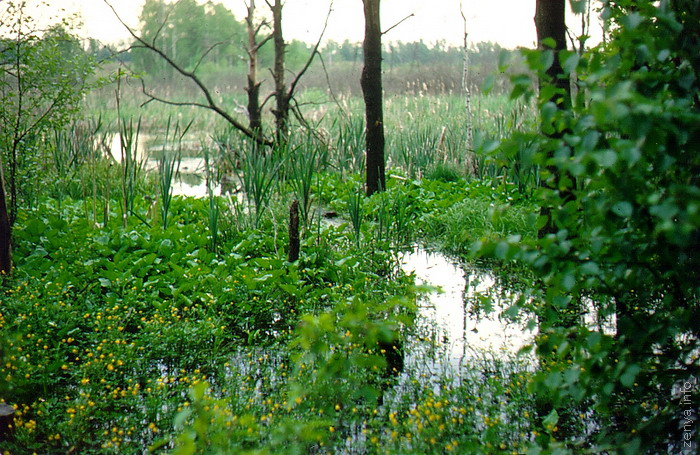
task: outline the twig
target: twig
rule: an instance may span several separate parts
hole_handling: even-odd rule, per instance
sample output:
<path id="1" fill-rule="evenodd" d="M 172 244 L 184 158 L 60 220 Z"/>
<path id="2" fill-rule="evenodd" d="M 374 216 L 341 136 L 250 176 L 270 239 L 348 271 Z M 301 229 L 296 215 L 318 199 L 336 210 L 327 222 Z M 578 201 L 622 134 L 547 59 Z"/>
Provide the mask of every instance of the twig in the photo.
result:
<path id="1" fill-rule="evenodd" d="M 326 31 L 331 13 L 333 10 L 333 1 L 331 1 L 327 15 L 325 21 L 324 26 L 318 39 L 305 65 L 302 69 L 296 76 L 290 86 L 288 93 L 288 97 L 291 98 L 295 91 L 297 85 L 299 81 L 304 74 L 308 69 L 313 61 L 316 54 L 319 54 L 318 50 L 322 39 Z"/>
<path id="2" fill-rule="evenodd" d="M 332 88 L 330 78 L 324 60 L 323 55 L 319 53 L 319 59 L 321 63 L 325 76 L 330 96 L 338 107 L 343 116 L 347 118 L 348 114 L 337 98 Z"/>
<path id="3" fill-rule="evenodd" d="M 387 33 L 398 26 L 402 23 L 410 18 L 416 16 L 414 15 L 416 14 L 412 13 L 402 19 L 398 22 L 387 29 L 380 33 L 383 35 Z"/>

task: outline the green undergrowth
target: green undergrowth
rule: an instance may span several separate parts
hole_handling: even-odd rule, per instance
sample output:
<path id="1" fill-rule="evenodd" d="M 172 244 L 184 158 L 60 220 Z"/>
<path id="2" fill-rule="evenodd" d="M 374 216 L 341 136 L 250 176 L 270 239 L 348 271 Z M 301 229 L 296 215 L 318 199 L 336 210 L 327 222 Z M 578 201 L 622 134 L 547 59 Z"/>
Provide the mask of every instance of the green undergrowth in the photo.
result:
<path id="1" fill-rule="evenodd" d="M 94 223 L 82 202 L 65 197 L 59 207 L 52 198 L 40 201 L 33 210 L 21 213 L 14 231 L 16 268 L 3 293 L 1 327 L 5 345 L 0 373 L 2 398 L 16 408 L 12 440 L 0 446 L 11 453 L 142 453 L 146 451 L 183 453 L 392 453 L 441 452 L 506 453 L 523 446 L 535 434 L 529 418 L 519 410 L 532 408 L 531 399 L 520 387 L 530 379 L 528 368 L 517 359 L 473 358 L 457 381 L 454 371 L 435 366 L 435 373 L 427 374 L 424 365 L 440 363 L 439 343 L 416 332 L 416 301 L 427 289 L 413 287 L 413 279 L 399 270 L 395 251 L 434 232 L 418 226 L 440 225 L 449 211 L 465 203 L 467 182 L 411 181 L 392 179 L 391 187 L 382 195 L 357 198 L 364 220 L 357 235 L 348 222 L 324 223 L 318 217 L 303 230 L 301 259 L 293 264 L 286 261 L 286 200 L 273 202 L 267 215 L 254 224 L 240 221 L 257 215 L 223 210 L 218 242 L 212 243 L 208 214 L 212 201 L 174 197 L 167 228 L 157 222 L 159 214 L 137 200 L 132 215 L 122 224 L 118 207 L 106 217 L 107 225 Z M 321 188 L 319 197 L 346 217 L 347 201 L 359 180 L 322 176 L 317 181 Z M 401 375 L 395 352 L 406 364 Z"/>
<path id="2" fill-rule="evenodd" d="M 282 359 L 304 314 L 321 314 L 350 299 L 375 317 L 383 313 L 379 310 L 394 294 L 409 295 L 409 281 L 390 267 L 391 256 L 382 252 L 355 251 L 343 232 L 333 228 L 323 229 L 322 238 L 307 238 L 303 246 L 305 255 L 293 265 L 286 262 L 282 236 L 275 238 L 271 220 L 259 230 L 236 231 L 233 227 L 226 233 L 218 251 L 211 251 L 206 222 L 206 201 L 175 199 L 169 228 L 149 227 L 133 216 L 125 228 L 115 220 L 105 227 L 86 223 L 81 204 L 65 201 L 60 212 L 51 199 L 18 219 L 15 232 L 17 268 L 3 293 L 2 330 L 8 340 L 2 372 L 3 398 L 17 407 L 15 440 L 9 447 L 12 453 L 67 451 L 86 453 L 140 453 L 150 442 L 173 433 L 174 416 L 185 404 L 189 387 L 206 380 L 217 388 L 242 365 L 232 364 L 237 353 L 255 348 L 279 351 Z M 385 332 L 380 339 L 392 340 L 400 327 L 387 316 L 377 323 Z M 410 313 L 409 300 L 394 303 L 397 316 Z"/>
<path id="3" fill-rule="evenodd" d="M 366 237 L 382 238 L 395 245 L 408 245 L 417 242 L 430 244 L 448 253 L 457 255 L 469 260 L 481 243 L 495 242 L 517 236 L 524 239 L 535 239 L 537 234 L 536 223 L 539 209 L 532 200 L 521 193 L 515 184 L 461 178 L 444 180 L 440 179 L 408 179 L 395 172 L 389 176 L 386 191 L 365 199 L 363 206 Z M 362 192 L 362 184 L 358 177 L 340 178 L 335 174 L 324 174 L 321 186 L 321 201 L 340 214 L 347 213 L 346 202 L 348 198 Z"/>

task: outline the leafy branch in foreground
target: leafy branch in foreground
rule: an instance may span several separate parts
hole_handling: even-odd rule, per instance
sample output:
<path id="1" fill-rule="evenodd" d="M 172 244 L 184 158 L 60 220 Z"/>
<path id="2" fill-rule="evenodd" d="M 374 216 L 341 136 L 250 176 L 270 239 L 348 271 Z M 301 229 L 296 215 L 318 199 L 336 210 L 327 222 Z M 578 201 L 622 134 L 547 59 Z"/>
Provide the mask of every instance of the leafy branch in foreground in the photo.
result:
<path id="1" fill-rule="evenodd" d="M 541 216 L 537 227 L 550 223 L 547 234 L 530 241 L 484 242 L 481 254 L 528 263 L 538 278 L 528 308 L 537 313 L 540 333 L 534 346 L 542 364 L 530 387 L 552 410 L 543 417 L 532 450 L 559 453 L 601 452 L 612 453 L 685 453 L 687 437 L 696 437 L 684 427 L 683 412 L 697 415 L 697 405 L 683 405 L 681 390 L 687 384 L 687 403 L 697 403 L 700 342 L 700 255 L 700 152 L 697 138 L 700 134 L 700 85 L 699 43 L 685 38 L 698 33 L 699 2 L 626 1 L 607 4 L 603 14 L 616 25 L 610 41 L 600 49 L 581 55 L 572 51 L 528 51 L 524 54 L 532 69 L 542 77 L 556 59 L 567 74 L 577 72 L 579 88 L 574 105 L 552 101 L 566 92 L 555 84 L 542 84 L 539 95 L 542 132 L 512 139 L 521 146 L 532 140 L 537 146 L 536 158 L 551 183 L 537 190 L 536 197 L 551 219 Z M 535 96 L 529 77 L 514 78 L 516 92 Z"/>

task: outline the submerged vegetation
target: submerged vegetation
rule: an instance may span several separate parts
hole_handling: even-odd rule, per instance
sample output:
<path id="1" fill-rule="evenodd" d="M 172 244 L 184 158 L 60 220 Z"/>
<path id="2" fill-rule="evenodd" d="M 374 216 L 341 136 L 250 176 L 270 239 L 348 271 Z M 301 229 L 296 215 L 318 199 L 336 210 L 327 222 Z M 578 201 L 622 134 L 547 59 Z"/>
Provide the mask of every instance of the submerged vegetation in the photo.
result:
<path id="1" fill-rule="evenodd" d="M 584 52 L 521 51 L 528 70 L 487 82 L 497 90 L 472 93 L 470 116 L 462 95 L 409 82 L 410 90 L 387 88 L 385 107 L 387 187 L 367 197 L 363 188 L 365 139 L 361 99 L 353 92 L 308 84 L 298 95 L 285 138 L 269 147 L 241 134 L 214 113 L 188 105 L 168 106 L 143 97 L 139 81 L 111 60 L 96 75 L 68 73 L 72 81 L 51 78 L 62 65 L 33 66 L 49 45 L 90 58 L 68 31 L 6 39 L 1 45 L 18 59 L 2 61 L 2 116 L 18 120 L 1 125 L 2 162 L 12 213 L 12 270 L 0 277 L 0 401 L 14 411 L 0 418 L 0 450 L 4 453 L 348 453 L 352 454 L 479 453 L 694 453 L 697 441 L 700 202 L 698 65 L 697 2 L 604 2 L 603 13 L 612 26 L 608 42 Z M 455 341 L 432 315 L 438 291 L 405 271 L 406 253 L 418 247 L 452 257 L 466 278 L 451 319 L 463 318 L 463 355 L 456 364 L 448 353 Z M 470 346 L 466 330 L 502 330 L 508 323 L 531 331 L 521 350 Z M 232 45 L 215 49 L 211 62 L 192 60 L 193 49 L 174 49 L 187 67 L 202 65 L 204 75 L 218 81 Z M 430 62 L 430 48 L 417 44 L 392 47 L 390 77 L 413 72 L 406 48 Z M 359 49 L 330 43 L 325 57 L 330 76 L 346 71 Z M 556 57 L 575 87 L 572 105 L 563 101 L 564 91 L 547 83 L 547 71 Z M 145 72 L 163 70 L 141 50 L 122 58 Z M 245 103 L 244 95 L 227 91 L 216 102 L 233 112 Z M 232 17 L 222 10 L 208 22 L 211 29 L 227 28 Z M 493 46 L 482 45 L 481 65 L 497 67 Z M 289 262 L 290 236 L 300 239 L 299 259 Z M 436 46 L 435 59 L 455 60 L 454 51 Z M 298 232 L 293 232 L 289 206 L 299 207 Z M 161 15 L 154 0 L 144 14 Z M 169 72 L 165 92 L 178 86 Z M 35 97 L 30 112 L 20 100 Z M 271 64 L 273 56 L 262 54 L 262 65 Z M 489 320 L 476 328 L 467 321 Z"/>

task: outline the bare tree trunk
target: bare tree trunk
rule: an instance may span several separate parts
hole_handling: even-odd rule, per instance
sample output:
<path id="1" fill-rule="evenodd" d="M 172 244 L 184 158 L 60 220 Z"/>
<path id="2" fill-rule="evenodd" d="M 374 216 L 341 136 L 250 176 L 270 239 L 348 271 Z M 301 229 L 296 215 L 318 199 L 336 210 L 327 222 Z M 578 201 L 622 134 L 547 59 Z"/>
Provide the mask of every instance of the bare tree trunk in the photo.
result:
<path id="1" fill-rule="evenodd" d="M 538 48 L 542 50 L 546 49 L 545 40 L 550 39 L 554 40 L 555 45 L 554 49 L 555 57 L 552 65 L 545 71 L 550 83 L 564 91 L 564 96 L 556 94 L 549 100 L 564 107 L 571 106 L 570 82 L 568 77 L 562 77 L 563 69 L 556 54 L 560 51 L 566 49 L 565 0 L 537 0 L 536 4 L 535 23 L 537 31 Z M 547 221 L 539 230 L 538 236 L 542 238 L 557 231 L 552 218 L 552 207 L 542 206 L 540 213 Z M 545 185 L 552 189 L 556 189 L 559 178 L 559 170 L 548 164 L 545 169 L 550 175 L 550 179 L 545 179 Z M 544 81 L 539 81 L 541 87 Z"/>
<path id="2" fill-rule="evenodd" d="M 478 164 L 473 149 L 473 119 L 471 101 L 470 78 L 470 72 L 468 40 L 467 20 L 460 2 L 460 11 L 463 21 L 464 26 L 463 49 L 463 66 L 462 83 L 465 99 L 465 103 L 467 135 L 466 151 L 468 159 L 467 167 L 470 174 L 476 176 L 478 173 Z"/>
<path id="3" fill-rule="evenodd" d="M 249 118 L 249 129 L 259 135 L 262 133 L 262 121 L 261 108 L 259 100 L 260 84 L 257 80 L 257 68 L 258 50 L 265 41 L 260 44 L 257 41 L 257 33 L 259 29 L 256 26 L 254 21 L 255 7 L 255 0 L 250 0 L 247 10 L 248 14 L 246 20 L 248 35 L 248 78 L 247 76 L 248 85 L 246 89 L 248 97 L 247 109 Z"/>
<path id="4" fill-rule="evenodd" d="M 282 11 L 283 5 L 281 0 L 275 0 L 273 6 L 268 3 L 273 13 L 273 40 L 275 53 L 273 75 L 275 83 L 275 94 L 276 106 L 273 112 L 276 122 L 276 137 L 278 144 L 286 140 L 288 133 L 288 125 L 290 102 L 290 97 L 287 91 L 285 81 L 285 50 L 286 46 L 283 35 L 282 24 Z"/>
<path id="5" fill-rule="evenodd" d="M 11 227 L 6 198 L 4 175 L 2 168 L 2 161 L 0 158 L 0 275 L 10 275 L 12 268 Z M 0 278 L 0 283 L 3 281 Z"/>
<path id="6" fill-rule="evenodd" d="M 554 53 L 553 65 L 546 69 L 546 81 L 539 80 L 541 88 L 546 82 L 560 89 L 551 98 L 540 102 L 553 102 L 560 108 L 566 109 L 571 107 L 571 98 L 570 79 L 564 72 L 558 57 L 559 52 L 567 49 L 565 13 L 566 0 L 536 0 L 535 24 L 537 31 L 538 48 L 542 50 L 551 49 Z M 541 329 L 547 326 L 565 329 L 578 326 L 581 322 L 580 301 L 574 298 L 565 308 L 557 307 L 550 304 L 548 308 L 549 314 L 546 318 L 543 314 L 538 315 Z M 576 198 L 572 187 L 559 191 L 562 178 L 561 172 L 555 165 L 548 163 L 545 167 L 545 171 L 548 175 L 544 182 L 544 186 L 553 192 L 560 191 L 561 205 Z M 577 418 L 577 412 L 565 406 L 557 409 L 559 413 L 559 434 L 563 440 L 574 434 Z M 539 214 L 547 220 L 538 232 L 538 237 L 543 238 L 548 235 L 557 233 L 558 229 L 553 218 L 553 211 L 558 208 L 543 204 Z M 543 420 L 556 408 L 546 395 L 536 397 L 535 406 L 540 425 L 544 425 Z M 565 132 L 555 131 L 547 135 L 554 139 L 562 138 Z M 545 40 L 554 40 L 554 48 L 546 45 Z M 572 182 L 576 181 L 573 176 L 569 176 Z M 549 151 L 548 160 L 553 156 Z M 545 355 L 544 361 L 551 359 Z"/>
<path id="7" fill-rule="evenodd" d="M 537 32 L 537 38 L 538 48 L 543 49 L 547 48 L 543 42 L 547 39 L 553 39 L 555 43 L 554 51 L 556 55 L 561 51 L 567 49 L 566 34 L 565 11 L 566 0 L 537 0 L 536 3 L 535 23 Z M 570 82 L 568 77 L 561 77 L 563 70 L 558 58 L 555 54 L 554 62 L 551 67 L 547 69 L 546 73 L 554 85 L 564 91 L 566 95 L 562 101 L 565 106 L 569 106 L 571 102 L 570 97 Z"/>
<path id="8" fill-rule="evenodd" d="M 300 251 L 299 219 L 299 202 L 295 198 L 290 207 L 289 232 L 289 243 L 288 260 L 290 263 L 298 260 Z"/>
<path id="9" fill-rule="evenodd" d="M 366 124 L 366 190 L 368 195 L 385 190 L 385 166 L 384 151 L 385 145 L 383 115 L 383 95 L 381 69 L 382 55 L 380 16 L 380 0 L 363 0 L 364 6 L 365 28 L 365 34 L 363 46 L 364 54 L 364 65 L 361 77 L 361 85 L 365 102 Z"/>

